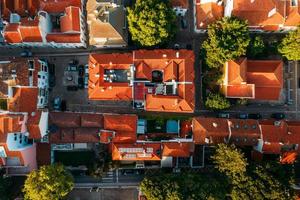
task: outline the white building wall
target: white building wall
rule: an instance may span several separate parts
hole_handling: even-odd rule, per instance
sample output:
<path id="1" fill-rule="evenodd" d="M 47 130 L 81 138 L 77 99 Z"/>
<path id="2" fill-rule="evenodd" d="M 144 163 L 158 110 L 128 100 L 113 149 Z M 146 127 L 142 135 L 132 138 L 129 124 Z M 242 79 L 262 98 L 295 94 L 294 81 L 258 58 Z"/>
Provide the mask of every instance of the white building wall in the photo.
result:
<path id="1" fill-rule="evenodd" d="M 44 108 L 48 103 L 48 97 L 49 81 L 48 64 L 47 62 L 40 60 L 39 61 L 40 65 L 40 69 L 36 69 L 38 70 L 38 87 L 39 91 L 38 96 L 38 108 Z"/>
<path id="2" fill-rule="evenodd" d="M 31 146 L 32 146 L 32 144 L 28 144 L 28 137 L 26 137 L 30 134 L 26 133 L 8 133 L 7 138 L 6 145 L 7 143 L 8 150 L 13 151 L 15 151 L 22 150 Z"/>
<path id="3" fill-rule="evenodd" d="M 47 42 L 46 38 L 47 34 L 51 32 L 53 27 L 52 26 L 50 15 L 46 12 L 45 11 L 41 11 L 38 13 L 39 19 L 39 26 L 41 33 L 43 42 L 46 43 L 47 43 Z"/>

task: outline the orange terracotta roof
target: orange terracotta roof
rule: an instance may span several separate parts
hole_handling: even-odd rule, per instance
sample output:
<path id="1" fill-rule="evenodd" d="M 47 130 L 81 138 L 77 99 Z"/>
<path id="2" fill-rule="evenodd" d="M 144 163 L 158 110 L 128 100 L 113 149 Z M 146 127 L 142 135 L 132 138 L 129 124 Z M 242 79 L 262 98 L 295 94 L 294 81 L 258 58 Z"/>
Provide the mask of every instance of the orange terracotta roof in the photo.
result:
<path id="1" fill-rule="evenodd" d="M 230 61 L 225 65 L 226 70 L 227 82 L 224 82 L 225 88 L 225 96 L 233 98 L 253 98 L 261 100 L 278 100 L 280 96 L 281 89 L 283 88 L 283 71 L 282 73 L 283 66 L 283 62 L 280 60 L 248 60 L 245 58 L 240 61 L 236 62 Z"/>
<path id="2" fill-rule="evenodd" d="M 58 0 L 60 1 L 55 0 L 51 0 L 43 1 L 45 0 L 40 0 L 40 10 L 43 10 L 48 12 L 49 13 L 60 13 L 64 12 L 66 7 L 72 6 L 81 8 L 81 0 Z"/>
<path id="3" fill-rule="evenodd" d="M 134 161 L 160 161 L 161 159 L 161 144 L 159 143 L 150 143 L 146 142 L 148 143 L 144 143 L 124 144 L 113 144 L 112 151 L 112 158 L 113 160 Z"/>
<path id="4" fill-rule="evenodd" d="M 233 5 L 233 9 L 232 14 L 242 19 L 248 20 L 250 26 L 257 27 L 261 28 L 265 30 L 277 30 L 281 28 L 279 27 L 286 26 L 297 26 L 300 21 L 299 6 L 300 8 L 300 1 L 298 0 L 298 6 L 293 7 L 290 0 L 286 1 L 275 0 L 271 0 L 257 1 L 253 2 L 250 0 L 235 0 Z"/>
<path id="5" fill-rule="evenodd" d="M 196 3 L 196 25 L 197 29 L 206 29 L 209 24 L 223 17 L 224 13 L 224 8 L 222 5 L 218 5 L 218 4 L 214 2 L 204 3 L 200 0 L 198 1 L 200 2 Z"/>
<path id="6" fill-rule="evenodd" d="M 22 39 L 22 42 L 42 42 L 42 38 L 41 33 L 39 26 L 39 20 L 36 20 L 38 19 L 32 21 L 23 19 L 19 27 L 19 31 L 21 35 Z"/>
<path id="7" fill-rule="evenodd" d="M 101 130 L 100 133 L 100 142 L 106 144 L 110 143 L 115 134 L 111 131 L 105 130 Z"/>
<path id="8" fill-rule="evenodd" d="M 229 134 L 229 130 L 228 123 L 227 119 L 215 118 L 207 118 L 195 117 L 197 118 L 193 118 L 193 139 L 196 145 L 197 144 L 203 144 L 207 143 L 206 140 L 209 140 L 209 143 L 217 144 L 220 143 L 225 143 L 228 138 Z"/>
<path id="9" fill-rule="evenodd" d="M 91 54 L 89 58 L 89 85 L 88 89 L 89 99 L 98 100 L 132 100 L 132 89 L 129 85 L 129 83 L 111 83 L 104 82 L 104 70 L 113 69 L 127 69 L 129 70 L 132 63 L 132 54 Z"/>
<path id="10" fill-rule="evenodd" d="M 60 18 L 61 33 L 62 32 L 80 32 L 80 9 L 79 7 L 75 7 L 71 6 L 66 8 L 65 15 Z"/>
<path id="11" fill-rule="evenodd" d="M 9 133 L 20 132 L 22 131 L 22 126 L 21 122 L 24 120 L 24 116 L 20 114 L 21 115 L 15 115 L 17 114 L 12 115 L 2 114 L 0 116 L 0 144 L 2 143 L 6 143 L 7 138 L 7 134 Z"/>
<path id="12" fill-rule="evenodd" d="M 3 32 L 4 32 L 4 39 L 7 41 L 5 42 L 12 43 L 21 43 L 22 41 L 22 37 L 19 31 L 19 24 L 12 24 L 14 23 L 6 25 Z"/>
<path id="13" fill-rule="evenodd" d="M 247 59 L 246 58 L 242 58 L 236 61 L 229 61 L 228 64 L 228 84 L 233 84 L 231 85 L 237 84 L 241 84 L 242 82 L 246 82 L 247 78 L 246 80 L 247 61 Z"/>
<path id="14" fill-rule="evenodd" d="M 164 74 L 164 80 L 165 82 L 169 81 L 173 79 L 179 82 L 186 82 L 186 84 L 177 84 L 177 90 L 178 95 L 174 96 L 168 95 L 158 95 L 148 94 L 146 95 L 145 110 L 152 111 L 179 112 L 194 112 L 194 71 L 193 67 L 188 67 L 194 65 L 194 55 L 192 51 L 186 50 L 181 50 L 177 51 L 173 50 L 140 50 L 134 52 L 134 62 L 137 67 L 142 61 L 147 67 L 153 70 L 163 70 Z M 149 71 L 146 76 L 149 77 Z"/>
<path id="15" fill-rule="evenodd" d="M 41 33 L 39 27 L 39 21 L 37 20 L 22 19 L 20 24 L 9 24 L 5 27 L 4 32 L 4 36 L 5 40 L 9 43 L 13 43 L 32 42 L 42 42 L 42 38 Z"/>
<path id="16" fill-rule="evenodd" d="M 27 128 L 29 133 L 29 138 L 37 139 L 41 139 L 41 132 L 39 126 L 39 124 L 42 112 L 40 111 L 36 111 L 38 112 L 34 112 L 34 114 L 30 114 L 28 118 L 27 124 Z"/>
<path id="17" fill-rule="evenodd" d="M 49 129 L 52 131 L 49 136 L 49 139 L 51 143 L 82 143 L 88 142 L 92 143 L 96 143 L 100 141 L 100 137 L 99 135 L 100 131 L 103 127 L 103 115 L 101 114 L 76 113 L 69 112 L 49 112 Z"/>
<path id="18" fill-rule="evenodd" d="M 75 32 L 75 34 L 71 33 L 73 34 L 65 33 L 51 33 L 47 34 L 46 38 L 47 42 L 65 43 L 81 43 L 80 34 L 81 33 L 76 34 Z"/>
<path id="19" fill-rule="evenodd" d="M 177 51 L 173 50 L 140 50 L 132 52 L 134 54 L 94 54 L 90 55 L 89 64 L 89 99 L 98 100 L 132 100 L 132 87 L 129 82 L 120 82 L 122 83 L 104 81 L 105 76 L 104 75 L 105 70 L 116 70 L 120 69 L 127 70 L 129 74 L 133 63 L 135 67 L 135 77 L 137 81 L 140 79 L 145 79 L 152 82 L 152 71 L 157 70 L 162 71 L 164 75 L 164 82 L 169 82 L 173 80 L 177 81 L 177 95 L 165 95 L 147 94 L 142 91 L 141 95 L 146 97 L 145 110 L 152 111 L 179 112 L 193 112 L 195 104 L 194 97 L 194 70 L 192 66 L 194 65 L 194 56 L 193 51 L 185 50 L 181 50 Z"/>
<path id="20" fill-rule="evenodd" d="M 243 84 L 239 85 L 228 85 L 226 88 L 226 97 L 231 98 L 255 98 L 255 85 L 253 84 Z"/>
<path id="21" fill-rule="evenodd" d="M 295 152 L 286 152 L 281 155 L 280 163 L 283 164 L 293 164 L 297 159 L 298 154 Z"/>
<path id="22" fill-rule="evenodd" d="M 135 132 L 137 127 L 137 116 L 135 115 L 125 115 L 127 114 L 119 115 L 106 115 L 105 113 L 104 118 L 104 129 L 108 130 L 121 131 L 126 131 Z"/>
<path id="23" fill-rule="evenodd" d="M 189 1 L 187 0 L 171 0 L 171 6 L 174 7 L 178 7 L 188 9 L 189 7 Z"/>
<path id="24" fill-rule="evenodd" d="M 163 145 L 162 156 L 180 157 L 190 157 L 193 150 L 194 145 L 193 143 L 185 142 L 164 142 Z"/>
<path id="25" fill-rule="evenodd" d="M 38 88 L 24 87 L 14 87 L 14 93 L 13 98 L 9 99 L 8 102 L 8 110 L 12 112 L 26 112 L 31 113 L 36 111 L 37 110 Z"/>
<path id="26" fill-rule="evenodd" d="M 253 120 L 249 119 L 245 120 L 235 119 L 230 119 L 229 121 L 229 125 L 231 134 L 230 137 L 229 142 L 236 144 L 234 145 L 252 146 L 256 145 L 258 141 L 261 137 L 261 134 L 258 122 L 257 120 Z"/>

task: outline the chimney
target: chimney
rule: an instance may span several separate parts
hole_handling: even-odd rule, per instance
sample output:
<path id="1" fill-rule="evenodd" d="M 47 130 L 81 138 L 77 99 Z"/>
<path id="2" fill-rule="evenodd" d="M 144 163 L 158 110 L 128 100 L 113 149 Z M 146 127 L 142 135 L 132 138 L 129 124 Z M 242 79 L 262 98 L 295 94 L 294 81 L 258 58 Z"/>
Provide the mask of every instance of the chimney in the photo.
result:
<path id="1" fill-rule="evenodd" d="M 215 122 L 212 123 L 213 127 L 217 128 L 218 126 L 219 125 Z"/>
<path id="2" fill-rule="evenodd" d="M 176 54 L 176 58 L 179 58 L 179 51 L 177 51 Z"/>

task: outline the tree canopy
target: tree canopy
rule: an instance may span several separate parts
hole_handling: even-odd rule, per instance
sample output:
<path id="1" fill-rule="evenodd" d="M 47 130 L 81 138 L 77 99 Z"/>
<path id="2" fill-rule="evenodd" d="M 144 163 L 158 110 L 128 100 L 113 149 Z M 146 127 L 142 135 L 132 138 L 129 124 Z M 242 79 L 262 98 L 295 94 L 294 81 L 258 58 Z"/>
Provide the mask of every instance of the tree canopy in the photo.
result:
<path id="1" fill-rule="evenodd" d="M 278 51 L 285 57 L 289 60 L 300 60 L 300 25 L 296 30 L 289 32 L 287 36 L 284 38 L 278 48 Z"/>
<path id="2" fill-rule="evenodd" d="M 212 157 L 214 163 L 216 168 L 222 173 L 223 173 L 233 181 L 237 181 L 234 179 L 238 178 L 238 179 L 246 172 L 247 162 L 243 155 L 238 149 L 233 146 L 229 146 L 225 144 L 219 144 L 214 155 Z"/>
<path id="3" fill-rule="evenodd" d="M 230 107 L 230 103 L 223 95 L 216 93 L 210 93 L 207 98 L 205 102 L 205 106 L 209 109 L 214 110 L 221 110 L 226 109 Z"/>
<path id="4" fill-rule="evenodd" d="M 249 33 L 248 26 L 247 22 L 239 19 L 235 17 L 225 17 L 209 25 L 208 28 L 208 36 L 207 40 L 203 43 L 202 47 L 203 47 L 206 55 L 204 56 L 206 57 L 205 61 L 208 66 L 212 68 L 217 68 L 221 65 L 223 65 L 226 61 L 239 58 L 241 56 L 246 54 L 247 46 L 249 45 L 250 39 Z"/>
<path id="5" fill-rule="evenodd" d="M 154 176 L 147 176 L 142 182 L 140 186 L 141 190 L 148 200 L 187 200 L 185 199 L 194 200 L 205 200 L 209 199 L 214 200 L 221 200 L 226 199 L 227 192 L 228 188 L 226 186 L 228 184 L 223 176 L 217 172 L 214 174 L 207 175 L 209 174 L 196 173 L 170 174 L 157 174 Z"/>
<path id="6" fill-rule="evenodd" d="M 251 40 L 247 49 L 247 57 L 253 58 L 257 58 L 258 57 L 263 56 L 263 54 L 265 50 L 265 45 L 263 40 L 261 36 L 256 36 L 252 38 L 251 39 Z"/>
<path id="7" fill-rule="evenodd" d="M 33 171 L 29 174 L 25 182 L 23 190 L 25 199 L 32 200 L 60 200 L 66 196 L 73 188 L 73 179 L 71 175 L 66 171 L 62 165 L 55 164 L 57 165 L 42 166 L 39 170 Z"/>
<path id="8" fill-rule="evenodd" d="M 167 42 L 175 35 L 176 30 L 175 19 L 176 21 L 176 16 L 170 5 L 168 5 L 169 1 L 157 0 L 137 0 L 133 8 L 128 8 L 128 16 L 127 14 L 129 28 L 132 38 L 132 40 L 141 46 L 153 46 L 163 44 Z"/>
<path id="9" fill-rule="evenodd" d="M 233 146 L 227 146 L 226 144 L 222 144 L 217 146 L 215 154 L 212 158 L 216 168 L 220 172 L 226 175 L 228 179 L 230 185 L 230 189 L 228 192 L 232 200 L 241 200 L 239 199 L 248 200 L 260 199 L 269 200 L 284 200 L 293 199 L 294 194 L 293 190 L 290 186 L 293 175 L 292 171 L 290 169 L 286 169 L 278 163 L 273 162 L 269 161 L 266 163 L 252 163 L 249 165 L 240 150 L 239 150 Z"/>

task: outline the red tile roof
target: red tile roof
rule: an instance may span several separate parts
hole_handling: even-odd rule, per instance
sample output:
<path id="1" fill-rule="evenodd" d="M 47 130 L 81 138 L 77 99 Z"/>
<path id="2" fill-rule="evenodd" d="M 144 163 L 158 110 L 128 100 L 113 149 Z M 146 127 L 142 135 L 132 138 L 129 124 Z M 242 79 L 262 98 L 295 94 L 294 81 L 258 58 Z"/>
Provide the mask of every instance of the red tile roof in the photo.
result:
<path id="1" fill-rule="evenodd" d="M 47 42 L 64 43 L 81 43 L 80 34 L 72 33 L 73 34 L 65 33 L 51 33 L 47 34 L 46 38 Z"/>
<path id="2" fill-rule="evenodd" d="M 80 9 L 79 7 L 75 7 L 71 6 L 66 8 L 65 15 L 60 18 L 61 33 L 62 32 L 80 32 Z"/>
<path id="3" fill-rule="evenodd" d="M 65 15 L 61 17 L 60 24 L 60 29 L 58 33 L 54 30 L 50 31 L 46 36 L 46 42 L 67 43 L 81 43 L 80 34 L 80 18 L 81 0 L 46 0 L 48 1 L 40 0 L 27 0 L 26 5 L 23 0 L 15 0 L 14 3 L 10 4 L 5 0 L 2 0 L 1 4 L 2 4 L 5 17 L 8 17 L 11 12 L 16 12 L 21 15 L 20 23 L 16 24 L 9 24 L 5 26 L 4 31 L 4 37 L 7 43 L 11 43 L 34 42 L 43 42 L 43 40 L 40 27 L 38 14 L 37 10 L 42 10 L 55 15 L 60 14 L 65 12 Z M 33 20 L 28 20 L 35 16 L 37 17 Z"/>
<path id="4" fill-rule="evenodd" d="M 196 145 L 197 144 L 203 144 L 207 143 L 206 140 L 209 140 L 209 143 L 217 144 L 219 143 L 223 143 L 227 141 L 229 135 L 229 131 L 228 122 L 226 119 L 214 118 L 207 118 L 195 117 L 197 118 L 193 118 L 193 139 Z"/>
<path id="5" fill-rule="evenodd" d="M 27 127 L 29 134 L 29 138 L 37 139 L 41 139 L 41 132 L 39 126 L 41 116 L 42 112 L 40 111 L 38 111 L 28 115 Z"/>
<path id="6" fill-rule="evenodd" d="M 225 64 L 227 81 L 225 77 L 224 86 L 225 96 L 233 98 L 254 98 L 260 100 L 278 100 L 280 96 L 280 93 L 283 87 L 283 62 L 280 60 L 248 60 L 245 58 L 241 60 L 236 62 L 234 61 L 230 61 Z"/>
<path id="7" fill-rule="evenodd" d="M 249 25 L 254 27 L 258 27 L 269 31 L 271 26 L 271 30 L 278 30 L 282 26 L 297 26 L 300 22 L 300 1 L 298 0 L 298 6 L 292 7 L 291 5 L 291 1 L 270 0 L 258 1 L 253 2 L 250 0 L 235 0 L 233 5 L 233 9 L 232 14 L 242 19 L 248 20 Z"/>
<path id="8" fill-rule="evenodd" d="M 38 89 L 39 88 L 33 87 L 13 87 L 14 91 L 13 98 L 9 99 L 8 102 L 8 110 L 12 112 L 26 112 L 31 113 L 36 111 L 37 109 Z"/>
<path id="9" fill-rule="evenodd" d="M 192 66 L 194 65 L 194 55 L 192 51 L 186 50 L 181 50 L 177 51 L 173 50 L 141 50 L 137 51 L 134 51 L 133 54 L 91 54 L 89 61 L 89 98 L 95 100 L 133 100 L 132 87 L 129 82 L 125 82 L 121 83 L 104 81 L 104 70 L 113 70 L 122 69 L 127 70 L 130 74 L 130 68 L 133 63 L 136 69 L 135 74 L 135 79 L 137 80 L 144 81 L 143 80 L 152 82 L 152 71 L 157 70 L 163 71 L 163 82 L 169 82 L 173 81 L 178 82 L 177 87 L 177 95 L 149 94 L 142 89 L 137 97 L 139 97 L 138 100 L 143 100 L 142 96 L 145 96 L 145 110 L 152 111 L 179 112 L 194 112 L 194 70 Z"/>
<path id="10" fill-rule="evenodd" d="M 104 115 L 104 129 L 106 130 L 115 131 L 115 134 L 112 140 L 115 143 L 131 143 L 135 142 L 137 138 L 136 134 L 137 126 L 137 116 L 135 115 Z"/>
<path id="11" fill-rule="evenodd" d="M 43 1 L 45 0 L 40 0 L 40 10 L 43 10 L 49 13 L 63 13 L 67 7 L 72 6 L 81 8 L 81 0 L 51 0 Z"/>
<path id="12" fill-rule="evenodd" d="M 161 144 L 159 143 L 150 143 L 146 142 L 148 143 L 144 143 L 124 144 L 113 144 L 112 153 L 112 158 L 113 160 L 134 161 L 160 161 L 161 159 Z"/>
<path id="13" fill-rule="evenodd" d="M 236 145 L 240 145 L 245 146 L 243 145 L 250 146 L 255 146 L 260 138 L 261 138 L 261 134 L 258 122 L 257 120 L 253 120 L 249 119 L 245 120 L 235 119 L 231 119 L 229 120 L 230 134 L 231 132 L 229 142 L 233 143 Z"/>
<path id="14" fill-rule="evenodd" d="M 129 69 L 131 64 L 133 63 L 132 54 L 126 53 L 128 54 L 91 54 L 89 58 L 89 85 L 88 87 L 89 99 L 96 100 L 130 100 L 132 97 L 132 89 L 129 85 L 129 83 L 110 83 L 104 82 L 104 70 L 115 69 Z"/>
<path id="15" fill-rule="evenodd" d="M 162 156 L 180 157 L 190 157 L 192 152 L 193 152 L 194 148 L 194 144 L 190 142 L 166 142 L 162 143 L 163 147 L 161 148 L 163 148 L 162 152 Z"/>
<path id="16" fill-rule="evenodd" d="M 280 121 L 276 122 L 273 120 L 262 120 L 260 123 L 261 128 L 262 132 L 263 146 L 262 151 L 265 153 L 269 153 L 278 154 L 282 153 L 284 149 L 282 147 L 285 145 L 295 145 L 300 144 L 300 122 L 296 121 Z M 297 150 L 300 154 L 300 150 L 299 146 Z"/>
<path id="17" fill-rule="evenodd" d="M 209 24 L 217 20 L 222 18 L 224 14 L 224 7 L 214 2 L 210 2 L 206 3 L 204 0 L 204 2 L 201 0 L 197 0 L 196 5 L 196 28 L 199 29 L 206 29 Z"/>
<path id="18" fill-rule="evenodd" d="M 189 7 L 189 1 L 187 0 L 171 0 L 171 6 L 174 7 L 178 7 L 188 9 Z"/>
<path id="19" fill-rule="evenodd" d="M 51 131 L 49 138 L 50 143 L 58 143 L 56 144 L 65 143 L 96 143 L 100 141 L 99 135 L 100 131 L 103 127 L 103 114 L 93 114 L 79 113 L 57 112 L 50 112 L 49 117 L 49 127 Z"/>

